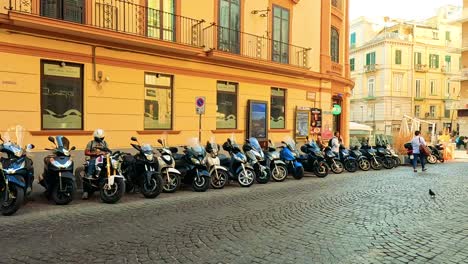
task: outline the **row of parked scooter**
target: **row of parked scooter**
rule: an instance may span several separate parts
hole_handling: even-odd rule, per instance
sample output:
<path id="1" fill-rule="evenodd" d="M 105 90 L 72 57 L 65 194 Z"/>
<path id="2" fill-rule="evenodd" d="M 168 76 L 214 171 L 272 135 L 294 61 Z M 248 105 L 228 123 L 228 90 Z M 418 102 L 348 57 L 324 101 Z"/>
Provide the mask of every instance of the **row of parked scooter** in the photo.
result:
<path id="1" fill-rule="evenodd" d="M 179 154 L 179 148 L 168 146 L 165 141 L 158 139 L 159 146 L 154 148 L 149 144 L 141 144 L 135 136 L 131 138 L 131 145 L 138 153 L 132 154 L 120 151 L 115 151 L 105 148 L 95 160 L 95 169 L 92 175 L 88 175 L 89 161 L 85 162 L 84 166 L 79 166 L 74 173 L 74 164 L 70 152 L 75 150 L 65 136 L 48 137 L 48 139 L 55 147 L 48 149 L 51 153 L 44 158 L 44 170 L 37 181 L 46 189 L 46 197 L 60 205 L 66 205 L 72 201 L 76 190 L 75 175 L 79 175 L 85 192 L 90 195 L 99 191 L 101 200 L 106 203 L 117 203 L 126 192 L 138 192 L 147 198 L 155 198 L 162 192 L 172 193 L 177 191 L 182 184 L 190 185 L 195 192 L 205 192 L 208 188 L 221 189 L 227 184 L 236 182 L 243 187 L 249 187 L 255 182 L 262 184 L 268 183 L 271 179 L 278 182 L 284 181 L 289 173 L 296 179 L 302 179 L 306 170 L 320 177 L 326 177 L 330 171 L 341 174 L 344 170 L 354 172 L 359 169 L 366 171 L 372 169 L 379 170 L 383 168 L 390 169 L 400 164 L 400 160 L 393 150 L 387 146 L 379 145 L 374 148 L 364 143 L 360 148 L 346 149 L 342 144 L 338 153 L 333 152 L 329 146 L 321 150 L 315 142 L 308 139 L 300 148 L 301 152 L 296 148 L 296 142 L 291 138 L 281 142 L 281 146 L 277 148 L 271 140 L 263 149 L 256 138 L 248 138 L 241 147 L 232 136 L 221 146 L 229 155 L 219 154 L 220 146 L 213 141 L 208 141 L 204 147 L 194 138 L 188 146 L 183 146 L 183 152 Z M 1 170 L 0 189 L 2 200 L 1 209 L 2 215 L 12 215 L 18 210 L 30 193 L 34 179 L 34 170 L 31 159 L 25 154 L 35 146 L 29 144 L 24 148 L 16 142 L 2 138 L 0 149 L 7 157 L 1 160 Z"/>

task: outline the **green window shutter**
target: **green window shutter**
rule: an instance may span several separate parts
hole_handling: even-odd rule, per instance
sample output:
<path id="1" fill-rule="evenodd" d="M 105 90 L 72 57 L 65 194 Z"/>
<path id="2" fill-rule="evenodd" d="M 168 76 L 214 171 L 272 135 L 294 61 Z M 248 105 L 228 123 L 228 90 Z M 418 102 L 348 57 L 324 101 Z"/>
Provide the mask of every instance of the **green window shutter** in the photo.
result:
<path id="1" fill-rule="evenodd" d="M 450 63 L 451 61 L 451 56 L 450 55 L 446 55 L 445 58 L 445 62 L 446 62 Z"/>
<path id="2" fill-rule="evenodd" d="M 350 60 L 350 71 L 354 71 L 355 67 L 355 60 L 356 59 L 352 58 Z"/>
<path id="3" fill-rule="evenodd" d="M 376 53 L 374 52 L 370 53 L 372 54 L 371 59 L 371 64 L 375 65 L 376 63 Z"/>
<path id="4" fill-rule="evenodd" d="M 366 65 L 369 65 L 370 63 L 370 53 L 367 53 L 366 56 Z"/>
<path id="5" fill-rule="evenodd" d="M 402 57 L 401 59 L 402 51 L 400 50 L 396 50 L 395 53 L 395 64 L 401 64 L 401 61 Z"/>
<path id="6" fill-rule="evenodd" d="M 433 64 L 432 57 L 434 55 L 430 54 L 429 57 L 429 67 L 432 68 L 433 68 Z"/>
<path id="7" fill-rule="evenodd" d="M 435 64 L 436 67 L 434 68 L 439 68 L 439 55 L 435 55 L 436 61 L 436 66 Z"/>
<path id="8" fill-rule="evenodd" d="M 445 36 L 447 41 L 448 41 L 452 40 L 450 38 L 450 31 L 446 31 L 445 34 L 446 32 Z"/>
<path id="9" fill-rule="evenodd" d="M 356 41 L 356 33 L 352 33 L 350 39 L 350 44 L 351 48 L 355 47 Z"/>

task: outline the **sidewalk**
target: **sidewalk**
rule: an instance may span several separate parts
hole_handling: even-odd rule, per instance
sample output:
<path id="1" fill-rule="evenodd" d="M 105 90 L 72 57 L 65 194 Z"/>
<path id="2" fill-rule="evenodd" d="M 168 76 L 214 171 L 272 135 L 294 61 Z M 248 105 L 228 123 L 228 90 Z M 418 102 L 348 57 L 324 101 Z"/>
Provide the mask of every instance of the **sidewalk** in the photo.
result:
<path id="1" fill-rule="evenodd" d="M 460 159 L 464 160 L 468 160 L 468 153 L 467 155 L 466 150 L 455 150 L 455 159 L 458 160 Z"/>

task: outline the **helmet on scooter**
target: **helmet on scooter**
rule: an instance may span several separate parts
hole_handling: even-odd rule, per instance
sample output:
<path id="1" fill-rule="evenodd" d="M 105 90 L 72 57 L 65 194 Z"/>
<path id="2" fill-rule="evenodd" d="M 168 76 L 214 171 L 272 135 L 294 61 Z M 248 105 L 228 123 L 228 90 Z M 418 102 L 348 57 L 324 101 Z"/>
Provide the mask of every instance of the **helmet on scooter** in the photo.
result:
<path id="1" fill-rule="evenodd" d="M 103 129 L 96 129 L 93 134 L 94 139 L 99 142 L 103 141 L 105 136 L 104 131 Z"/>

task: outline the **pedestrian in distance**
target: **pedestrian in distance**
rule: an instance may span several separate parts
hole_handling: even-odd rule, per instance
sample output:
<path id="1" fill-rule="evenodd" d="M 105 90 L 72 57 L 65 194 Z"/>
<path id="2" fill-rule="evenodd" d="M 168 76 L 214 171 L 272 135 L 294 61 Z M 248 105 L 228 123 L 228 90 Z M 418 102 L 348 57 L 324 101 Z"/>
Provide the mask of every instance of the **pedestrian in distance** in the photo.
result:
<path id="1" fill-rule="evenodd" d="M 425 164 L 425 156 L 420 150 L 420 146 L 422 145 L 426 146 L 426 142 L 422 136 L 421 137 L 420 131 L 415 131 L 415 135 L 411 141 L 411 143 L 413 151 L 413 156 L 412 163 L 414 172 L 417 172 L 417 162 L 419 158 L 422 167 L 422 171 L 426 171 Z"/>

